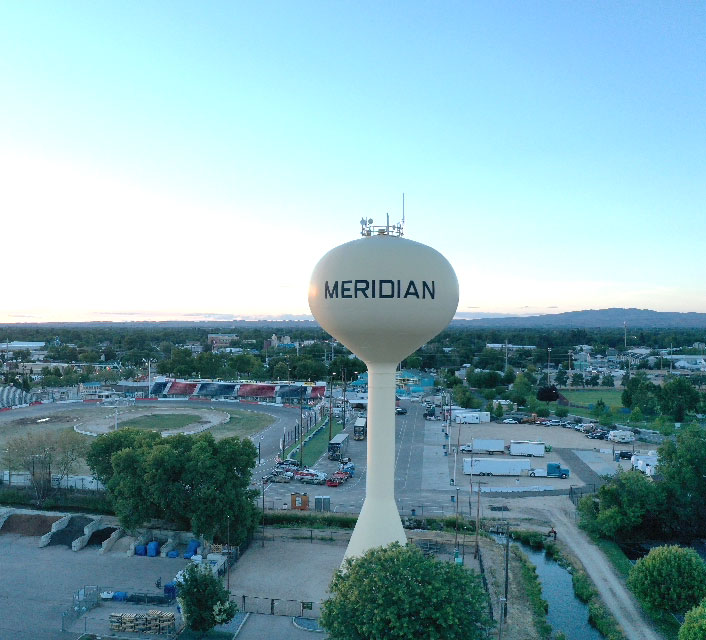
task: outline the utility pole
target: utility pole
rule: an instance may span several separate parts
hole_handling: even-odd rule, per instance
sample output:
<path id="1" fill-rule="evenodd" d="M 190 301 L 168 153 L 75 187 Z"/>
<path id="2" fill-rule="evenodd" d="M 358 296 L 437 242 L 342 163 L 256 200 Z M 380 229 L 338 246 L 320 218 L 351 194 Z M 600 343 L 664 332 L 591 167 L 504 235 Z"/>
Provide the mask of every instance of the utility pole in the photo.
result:
<path id="1" fill-rule="evenodd" d="M 550 384 L 550 365 L 551 347 L 548 347 L 548 357 L 547 376 L 547 386 L 551 385 Z"/>
<path id="2" fill-rule="evenodd" d="M 345 431 L 346 425 L 346 395 L 347 387 L 346 372 L 345 368 L 342 369 L 343 387 L 343 428 Z"/>
<path id="3" fill-rule="evenodd" d="M 510 525 L 507 521 L 506 526 L 505 555 L 505 576 L 504 593 L 503 616 L 503 620 L 507 622 L 507 605 L 508 597 L 509 575 L 509 555 L 510 533 Z"/>
<path id="4" fill-rule="evenodd" d="M 477 502 L 476 523 L 475 540 L 475 544 L 474 559 L 478 557 L 479 553 L 479 542 L 480 508 L 480 501 L 481 485 L 486 483 L 478 481 L 477 483 L 478 487 L 477 496 Z"/>

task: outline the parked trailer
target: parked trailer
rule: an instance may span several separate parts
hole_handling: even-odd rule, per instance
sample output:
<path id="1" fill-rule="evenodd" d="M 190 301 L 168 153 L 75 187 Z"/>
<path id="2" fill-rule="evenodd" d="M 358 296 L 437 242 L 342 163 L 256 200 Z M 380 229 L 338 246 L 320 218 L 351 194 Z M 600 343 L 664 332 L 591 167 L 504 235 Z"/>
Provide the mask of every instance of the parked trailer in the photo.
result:
<path id="1" fill-rule="evenodd" d="M 635 441 L 635 436 L 633 432 L 625 430 L 613 430 L 608 433 L 607 440 L 620 443 L 629 443 Z"/>
<path id="2" fill-rule="evenodd" d="M 348 434 L 341 433 L 335 436 L 330 441 L 328 445 L 328 458 L 332 460 L 342 460 L 347 451 L 349 440 Z"/>
<path id="3" fill-rule="evenodd" d="M 455 423 L 467 424 L 490 423 L 490 413 L 486 412 L 474 411 L 476 412 L 457 413 L 454 417 Z"/>
<path id="4" fill-rule="evenodd" d="M 495 453 L 503 453 L 505 449 L 505 442 L 501 439 L 484 439 L 476 438 L 472 440 L 472 448 L 473 452 L 484 451 L 491 455 Z"/>
<path id="5" fill-rule="evenodd" d="M 560 464 L 556 463 L 548 463 L 544 469 L 531 469 L 529 473 L 530 477 L 555 477 L 564 479 L 570 477 L 570 470 L 567 468 L 562 468 Z"/>
<path id="6" fill-rule="evenodd" d="M 464 474 L 487 476 L 497 475 L 510 476 L 519 476 L 530 471 L 531 465 L 529 460 L 489 458 L 465 458 L 463 462 L 463 468 Z"/>
<path id="7" fill-rule="evenodd" d="M 530 456 L 544 457 L 545 453 L 545 443 L 534 441 L 516 441 L 512 440 L 510 444 L 510 455 L 523 456 L 532 457 Z"/>
<path id="8" fill-rule="evenodd" d="M 356 419 L 354 424 L 353 437 L 354 440 L 365 440 L 367 433 L 367 417 L 360 417 Z"/>

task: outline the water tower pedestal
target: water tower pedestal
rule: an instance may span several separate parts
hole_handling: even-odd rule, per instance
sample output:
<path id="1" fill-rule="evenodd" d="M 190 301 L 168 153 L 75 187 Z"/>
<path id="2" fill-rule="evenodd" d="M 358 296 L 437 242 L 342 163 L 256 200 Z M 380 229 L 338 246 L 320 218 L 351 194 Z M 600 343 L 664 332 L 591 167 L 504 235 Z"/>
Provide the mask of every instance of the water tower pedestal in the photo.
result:
<path id="1" fill-rule="evenodd" d="M 395 453 L 395 397 L 396 385 L 395 374 L 396 368 L 388 365 L 380 365 L 368 364 L 369 384 L 367 448 L 366 497 L 344 558 L 363 555 L 370 548 L 384 546 L 396 541 L 403 545 L 406 544 L 406 536 L 402 525 L 394 495 Z"/>

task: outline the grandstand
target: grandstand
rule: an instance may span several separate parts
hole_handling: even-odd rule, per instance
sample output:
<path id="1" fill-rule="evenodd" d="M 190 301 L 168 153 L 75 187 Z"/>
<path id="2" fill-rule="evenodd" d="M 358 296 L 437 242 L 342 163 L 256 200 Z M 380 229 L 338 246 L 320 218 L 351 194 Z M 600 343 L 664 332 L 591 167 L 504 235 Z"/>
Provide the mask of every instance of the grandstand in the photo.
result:
<path id="1" fill-rule="evenodd" d="M 228 397 L 235 396 L 236 392 L 236 387 L 235 383 L 205 382 L 201 382 L 197 391 L 196 395 L 200 397 Z"/>
<path id="2" fill-rule="evenodd" d="M 238 398 L 242 399 L 244 398 L 258 400 L 274 399 L 276 396 L 276 385 L 268 384 L 240 384 L 238 390 Z"/>
<path id="3" fill-rule="evenodd" d="M 8 408 L 16 406 L 28 404 L 34 400 L 34 396 L 14 386 L 2 385 L 0 388 L 0 408 Z"/>
<path id="4" fill-rule="evenodd" d="M 295 384 L 256 383 L 252 382 L 243 383 L 212 381 L 196 382 L 172 379 L 155 380 L 150 391 L 150 397 L 163 397 L 234 398 L 245 401 L 266 402 L 296 402 L 300 399 L 318 399 L 324 397 L 326 389 L 326 385 Z"/>
<path id="5" fill-rule="evenodd" d="M 171 396 L 190 396 L 194 394 L 198 383 L 180 381 L 174 380 L 166 391 L 166 395 Z"/>

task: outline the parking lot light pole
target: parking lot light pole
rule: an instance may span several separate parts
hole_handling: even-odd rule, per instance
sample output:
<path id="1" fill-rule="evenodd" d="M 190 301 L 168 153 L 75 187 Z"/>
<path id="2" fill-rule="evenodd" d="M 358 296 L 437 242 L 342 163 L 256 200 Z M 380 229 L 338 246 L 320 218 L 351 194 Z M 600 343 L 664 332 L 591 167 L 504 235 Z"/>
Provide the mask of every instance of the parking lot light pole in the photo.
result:
<path id="1" fill-rule="evenodd" d="M 303 385 L 300 385 L 300 423 L 299 427 L 300 435 L 300 443 L 299 447 L 300 459 L 300 468 L 303 468 L 303 412 Z M 263 505 L 264 503 L 264 496 L 263 498 Z M 264 506 L 263 509 L 264 512 Z"/>
<path id="2" fill-rule="evenodd" d="M 456 486 L 456 501 L 455 524 L 455 535 L 454 548 L 457 552 L 458 529 L 459 506 L 459 497 L 460 487 Z"/>

